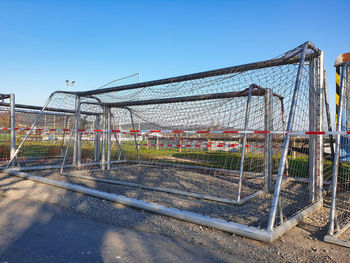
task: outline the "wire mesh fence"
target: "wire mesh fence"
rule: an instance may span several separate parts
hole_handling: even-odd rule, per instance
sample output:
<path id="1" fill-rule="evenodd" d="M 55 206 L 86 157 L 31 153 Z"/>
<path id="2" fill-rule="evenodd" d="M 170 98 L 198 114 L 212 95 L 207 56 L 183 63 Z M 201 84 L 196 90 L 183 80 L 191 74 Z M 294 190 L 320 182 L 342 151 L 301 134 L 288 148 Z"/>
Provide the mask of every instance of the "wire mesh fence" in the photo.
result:
<path id="1" fill-rule="evenodd" d="M 10 130 L 8 129 L 6 130 L 0 130 L 0 167 L 6 165 L 10 159 Z M 0 107 L 0 127 L 11 127 L 10 124 L 10 109 L 7 107 Z"/>
<path id="2" fill-rule="evenodd" d="M 349 136 L 347 133 L 350 129 L 349 115 L 350 111 L 350 63 L 346 63 L 343 65 L 337 67 L 337 90 L 339 95 L 339 104 L 337 108 L 337 131 L 344 132 L 344 134 L 338 134 L 336 138 L 336 148 L 333 173 L 332 190 L 332 198 L 330 218 L 328 237 L 327 235 L 324 240 L 331 242 L 350 247 L 350 232 L 349 228 L 350 224 L 350 168 L 349 170 L 350 152 Z"/>

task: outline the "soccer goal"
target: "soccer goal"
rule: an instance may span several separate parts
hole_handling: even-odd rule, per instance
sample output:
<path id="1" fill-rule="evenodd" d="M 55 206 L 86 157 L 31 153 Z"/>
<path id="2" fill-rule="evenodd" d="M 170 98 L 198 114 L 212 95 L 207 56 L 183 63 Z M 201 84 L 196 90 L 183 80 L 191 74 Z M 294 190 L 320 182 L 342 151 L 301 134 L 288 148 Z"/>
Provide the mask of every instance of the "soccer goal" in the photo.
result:
<path id="1" fill-rule="evenodd" d="M 349 229 L 350 223 L 350 148 L 349 138 L 350 124 L 349 120 L 350 114 L 350 53 L 343 54 L 338 57 L 335 64 L 336 68 L 337 108 L 337 128 L 335 156 L 333 166 L 332 196 L 330 218 L 328 235 L 325 237 L 325 241 L 348 247 L 350 247 L 350 231 Z"/>
<path id="2" fill-rule="evenodd" d="M 50 96 L 42 110 L 53 108 L 74 112 L 74 117 L 67 127 L 62 120 L 53 129 L 52 121 L 43 128 L 55 133 L 67 132 L 67 137 L 58 137 L 64 148 L 63 158 L 59 164 L 40 163 L 22 164 L 21 168 L 13 168 L 13 157 L 9 163 L 7 171 L 18 176 L 80 191 L 121 203 L 265 241 L 272 241 L 298 223 L 303 218 L 322 205 L 323 157 L 324 106 L 323 53 L 310 42 L 306 43 L 275 58 L 269 60 L 159 80 L 79 92 L 57 91 Z M 40 113 L 14 154 L 18 155 L 43 123 L 43 113 Z M 94 183 L 94 191 L 81 186 L 89 181 Z M 80 186 L 64 185 L 68 179 Z"/>

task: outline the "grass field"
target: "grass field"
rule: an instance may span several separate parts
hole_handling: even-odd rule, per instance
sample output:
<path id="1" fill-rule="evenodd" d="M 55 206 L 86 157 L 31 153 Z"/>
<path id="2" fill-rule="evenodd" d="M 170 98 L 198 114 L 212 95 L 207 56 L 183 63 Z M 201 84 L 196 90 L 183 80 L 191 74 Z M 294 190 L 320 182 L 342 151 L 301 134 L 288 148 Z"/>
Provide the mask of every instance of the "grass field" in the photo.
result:
<path id="1" fill-rule="evenodd" d="M 214 151 L 205 151 L 202 149 L 192 149 L 184 148 L 180 153 L 178 148 L 159 148 L 157 151 L 155 147 L 145 148 L 147 146 L 140 146 L 140 159 L 146 161 L 169 162 L 180 164 L 189 164 L 206 167 L 227 169 L 234 170 L 239 170 L 241 154 L 236 152 Z M 49 157 L 62 155 L 65 150 L 66 144 L 64 148 L 61 141 L 30 141 L 23 145 L 19 157 Z M 304 154 L 300 154 L 294 158 L 288 155 L 288 174 L 292 176 L 296 176 L 305 178 L 308 177 L 308 155 Z M 251 172 L 261 172 L 264 168 L 264 154 L 248 153 L 245 156 L 244 171 Z M 137 160 L 137 152 L 133 142 L 123 142 L 122 147 L 126 160 Z M 91 142 L 83 142 L 82 147 L 82 160 L 92 160 L 94 151 L 93 146 Z M 4 159 L 9 157 L 9 143 L 0 142 L 0 158 Z M 325 179 L 329 179 L 332 174 L 332 162 L 324 159 L 324 175 Z M 280 159 L 280 154 L 273 155 L 273 173 L 277 173 Z M 340 174 L 349 173 L 349 165 L 343 164 L 340 168 Z M 112 160 L 118 160 L 118 154 L 116 146 L 112 146 Z M 71 144 L 68 155 L 72 154 L 73 145 Z"/>

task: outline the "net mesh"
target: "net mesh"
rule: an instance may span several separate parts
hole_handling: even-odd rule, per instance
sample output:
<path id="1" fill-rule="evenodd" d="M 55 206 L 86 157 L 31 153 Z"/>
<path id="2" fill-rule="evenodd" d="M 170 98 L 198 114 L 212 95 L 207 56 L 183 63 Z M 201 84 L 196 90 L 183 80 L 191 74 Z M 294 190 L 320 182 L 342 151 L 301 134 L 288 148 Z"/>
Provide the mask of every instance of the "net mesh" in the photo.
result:
<path id="1" fill-rule="evenodd" d="M 74 122 L 74 116 L 75 115 L 55 112 L 45 111 L 41 116 L 34 128 L 34 130 L 26 140 L 26 142 L 21 149 L 16 158 L 16 161 L 27 165 L 35 165 L 41 162 L 44 163 L 61 163 L 65 149 L 64 147 L 68 138 L 69 132 L 63 130 L 71 129 Z M 0 128 L 1 147 L 0 154 L 1 166 L 6 166 L 10 159 L 10 142 L 11 130 L 9 129 L 10 125 L 10 108 L 5 106 L 0 106 Z M 36 119 L 40 111 L 36 110 L 15 108 L 15 125 L 16 129 L 15 136 L 16 145 L 19 145 Z"/>
<path id="2" fill-rule="evenodd" d="M 10 130 L 0 130 L 0 167 L 5 166 L 8 162 L 10 158 Z M 0 127 L 10 127 L 10 112 L 9 108 L 5 107 L 0 107 Z"/>
<path id="3" fill-rule="evenodd" d="M 340 149 L 339 160 L 339 164 L 337 168 L 338 172 L 337 181 L 333 181 L 333 191 L 336 191 L 335 199 L 331 200 L 334 204 L 335 212 L 331 218 L 334 222 L 330 230 L 335 235 L 340 232 L 341 236 L 337 237 L 350 242 L 350 231 L 348 229 L 350 221 L 350 171 L 349 167 L 350 155 L 350 150 L 349 135 L 344 134 L 340 136 L 340 143 L 336 146 Z M 350 92 L 349 94 L 350 86 L 350 66 L 348 63 L 344 68 L 340 66 L 340 81 L 343 85 L 341 86 L 343 99 L 342 114 L 340 121 L 341 125 L 341 131 L 350 132 Z"/>
<path id="4" fill-rule="evenodd" d="M 299 65 L 302 46 L 268 61 L 162 80 L 78 93 L 56 92 L 49 98 L 47 107 L 74 112 L 80 105 L 80 117 L 78 121 L 71 117 L 44 119 L 45 115 L 41 116 L 35 126 L 53 130 L 48 132 L 55 141 L 47 140 L 41 135 L 41 142 L 34 145 L 37 131 L 32 131 L 19 156 L 29 158 L 39 154 L 42 148 L 46 150 L 56 143 L 54 156 L 60 156 L 65 165 L 63 173 L 43 171 L 36 173 L 48 177 L 83 184 L 95 179 L 95 187 L 103 190 L 220 218 L 262 228 L 266 227 L 269 219 L 273 190 L 279 166 L 287 122 L 290 118 L 291 104 L 296 101 L 292 131 L 310 130 L 310 119 L 315 119 L 318 103 L 314 97 L 319 86 L 319 53 L 311 49 L 306 50 L 306 61 Z M 308 151 L 311 139 L 320 140 L 318 136 L 293 135 L 291 139 L 280 197 L 277 225 L 316 201 L 310 197 L 310 190 L 316 183 L 310 183 L 310 162 L 316 167 L 315 158 L 311 159 Z M 294 93 L 299 66 L 302 72 L 298 97 L 294 97 Z M 247 205 L 238 207 L 231 205 L 243 200 L 252 200 Z M 312 126 L 313 130 L 323 130 L 322 123 Z M 65 129 L 69 131 L 53 131 L 58 129 Z M 220 205 L 212 203 L 219 199 Z M 20 166 L 28 166 L 23 161 Z M 77 105 L 77 96 L 81 101 Z M 278 133 L 264 133 L 270 131 Z"/>

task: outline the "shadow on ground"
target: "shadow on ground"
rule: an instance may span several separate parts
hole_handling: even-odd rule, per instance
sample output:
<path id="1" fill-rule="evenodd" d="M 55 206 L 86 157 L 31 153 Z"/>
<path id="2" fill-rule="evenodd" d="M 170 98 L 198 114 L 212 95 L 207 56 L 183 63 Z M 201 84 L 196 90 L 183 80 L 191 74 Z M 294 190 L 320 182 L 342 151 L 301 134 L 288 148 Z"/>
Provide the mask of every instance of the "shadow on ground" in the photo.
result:
<path id="1" fill-rule="evenodd" d="M 127 224 L 129 220 L 134 225 L 140 223 L 144 220 L 141 212 L 139 217 L 134 217 L 134 213 L 130 213 L 131 209 L 105 201 L 37 183 L 1 173 L 0 186 L 1 191 L 0 206 L 1 211 L 0 218 L 0 262 L 148 262 L 224 262 L 231 261 L 223 255 L 219 257 L 207 249 L 186 241 L 151 233 L 147 233 L 130 229 Z M 108 223 L 119 221 L 126 227 L 121 227 Z M 235 256 L 235 262 L 247 262 L 242 258 Z M 101 215 L 107 218 L 102 219 Z"/>

